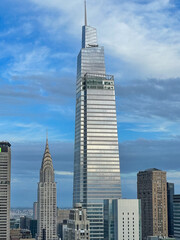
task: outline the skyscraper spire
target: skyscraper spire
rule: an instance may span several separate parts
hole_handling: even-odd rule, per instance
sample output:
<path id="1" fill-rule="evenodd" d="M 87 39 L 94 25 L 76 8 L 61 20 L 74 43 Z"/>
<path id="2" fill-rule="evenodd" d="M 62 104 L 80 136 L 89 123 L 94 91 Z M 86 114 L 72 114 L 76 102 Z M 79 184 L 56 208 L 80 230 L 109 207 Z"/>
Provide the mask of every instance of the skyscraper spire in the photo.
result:
<path id="1" fill-rule="evenodd" d="M 85 26 L 87 26 L 87 11 L 86 4 L 86 0 L 84 0 L 85 13 Z"/>
<path id="2" fill-rule="evenodd" d="M 48 144 L 48 129 L 46 129 L 46 144 Z"/>

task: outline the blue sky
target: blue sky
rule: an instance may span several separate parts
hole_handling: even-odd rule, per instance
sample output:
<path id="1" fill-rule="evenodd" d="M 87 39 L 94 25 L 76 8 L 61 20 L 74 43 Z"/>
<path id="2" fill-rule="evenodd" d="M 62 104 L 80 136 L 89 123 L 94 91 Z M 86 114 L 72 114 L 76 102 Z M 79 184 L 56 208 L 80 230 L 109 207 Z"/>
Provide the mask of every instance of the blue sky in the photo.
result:
<path id="1" fill-rule="evenodd" d="M 33 202 L 37 200 L 37 183 L 39 179 L 39 171 L 45 145 L 45 137 L 47 127 L 49 132 L 49 143 L 56 173 L 58 196 L 58 207 L 70 207 L 72 202 L 73 143 L 74 139 L 76 63 L 76 59 L 81 46 L 81 27 L 83 23 L 83 0 L 7 0 L 0 2 L 0 106 L 0 134 L 1 140 L 8 140 L 12 145 L 12 207 L 31 207 Z M 136 175 L 138 171 L 151 167 L 156 167 L 167 171 L 167 180 L 175 183 L 176 192 L 180 192 L 180 87 L 180 5 L 177 0 L 88 0 L 88 23 L 97 28 L 99 44 L 105 47 L 106 73 L 115 75 L 119 139 L 121 164 L 122 187 L 123 197 L 130 198 L 136 198 Z"/>

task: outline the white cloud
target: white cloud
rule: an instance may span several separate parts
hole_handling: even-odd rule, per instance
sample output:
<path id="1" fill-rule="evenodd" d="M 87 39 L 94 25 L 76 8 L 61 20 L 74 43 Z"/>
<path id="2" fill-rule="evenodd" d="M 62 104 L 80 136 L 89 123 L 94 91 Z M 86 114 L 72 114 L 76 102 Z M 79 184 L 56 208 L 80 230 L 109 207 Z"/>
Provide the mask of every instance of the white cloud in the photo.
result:
<path id="1" fill-rule="evenodd" d="M 64 176 L 73 176 L 73 172 L 65 171 L 55 171 L 56 176 L 57 175 Z"/>

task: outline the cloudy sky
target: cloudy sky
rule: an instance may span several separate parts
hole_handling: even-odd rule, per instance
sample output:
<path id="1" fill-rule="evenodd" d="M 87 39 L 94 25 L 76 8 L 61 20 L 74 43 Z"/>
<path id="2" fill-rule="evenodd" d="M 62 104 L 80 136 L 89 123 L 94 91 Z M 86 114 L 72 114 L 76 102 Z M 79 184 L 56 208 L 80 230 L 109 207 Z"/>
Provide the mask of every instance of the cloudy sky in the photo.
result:
<path id="1" fill-rule="evenodd" d="M 56 176 L 58 195 L 58 207 L 71 207 L 72 201 L 73 153 L 75 106 L 76 58 L 81 46 L 81 27 L 83 23 L 83 0 L 7 0 L 0 3 L 0 139 L 9 141 L 12 145 L 12 207 L 31 207 L 33 202 L 37 200 L 37 183 L 39 179 L 39 171 L 45 144 L 46 129 L 48 128 L 50 149 L 53 159 Z M 176 193 L 180 193 L 180 16 L 180 4 L 178 0 L 88 0 L 88 24 L 97 27 L 99 44 L 105 46 L 106 67 L 107 73 L 115 76 L 116 85 L 118 124 L 121 165 L 122 189 L 123 198 L 136 198 L 136 175 L 139 170 L 154 167 L 166 170 L 168 180 L 175 183 Z"/>

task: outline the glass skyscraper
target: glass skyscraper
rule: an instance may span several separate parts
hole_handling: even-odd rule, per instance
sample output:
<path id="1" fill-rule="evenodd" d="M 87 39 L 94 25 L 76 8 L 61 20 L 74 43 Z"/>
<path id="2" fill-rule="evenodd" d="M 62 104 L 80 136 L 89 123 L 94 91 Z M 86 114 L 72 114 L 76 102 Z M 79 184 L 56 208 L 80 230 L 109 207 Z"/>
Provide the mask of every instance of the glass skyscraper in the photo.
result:
<path id="1" fill-rule="evenodd" d="M 87 25 L 86 14 L 86 9 L 85 11 L 85 24 L 82 28 L 82 47 L 78 56 L 77 65 L 76 103 L 75 145 L 74 160 L 74 180 L 73 203 L 82 203 L 83 207 L 87 209 L 87 217 L 90 222 L 90 240 L 97 240 L 104 239 L 103 199 L 121 198 L 120 168 L 118 140 L 115 97 L 114 78 L 112 75 L 106 75 L 104 56 L 104 48 L 98 45 L 96 29 Z"/>

